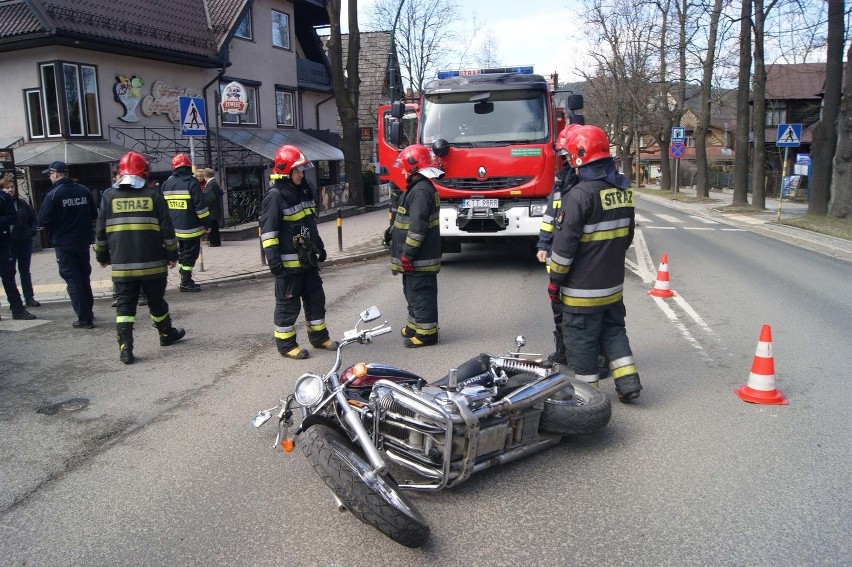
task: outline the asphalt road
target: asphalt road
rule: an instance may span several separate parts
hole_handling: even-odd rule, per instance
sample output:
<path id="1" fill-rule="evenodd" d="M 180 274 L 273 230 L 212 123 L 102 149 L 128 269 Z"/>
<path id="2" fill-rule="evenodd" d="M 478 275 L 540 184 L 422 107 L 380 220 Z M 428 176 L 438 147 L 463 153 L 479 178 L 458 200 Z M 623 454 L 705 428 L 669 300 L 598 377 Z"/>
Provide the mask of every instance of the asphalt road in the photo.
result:
<path id="1" fill-rule="evenodd" d="M 610 381 L 602 386 L 614 402 L 612 422 L 601 434 L 564 441 L 552 450 L 476 476 L 457 489 L 412 497 L 432 528 L 431 541 L 421 550 L 406 550 L 334 507 L 330 495 L 298 451 L 288 455 L 272 449 L 274 426 L 254 430 L 248 423 L 257 410 L 273 406 L 303 371 L 326 371 L 334 355 L 323 351 L 302 362 L 278 357 L 271 338 L 272 280 L 211 286 L 202 294 L 170 294 L 173 317 L 188 330 L 188 339 L 165 349 L 156 345 L 155 329 L 139 324 L 135 365 L 120 365 L 107 301 L 95 306 L 101 325 L 93 331 L 71 330 L 68 305 L 56 304 L 39 310 L 50 322 L 16 333 L 0 333 L 1 376 L 0 557 L 9 565 L 566 565 L 836 565 L 849 563 L 852 506 L 848 484 L 852 447 L 845 369 L 852 305 L 848 263 L 806 252 L 724 225 L 718 227 L 642 202 L 640 229 L 626 281 L 628 329 L 646 391 L 635 405 L 618 404 Z M 518 333 L 527 336 L 529 350 L 551 351 L 552 331 L 542 268 L 525 252 L 466 247 L 463 254 L 447 255 L 440 277 L 441 341 L 437 347 L 406 351 L 397 333 L 379 337 L 373 345 L 350 347 L 345 361 L 383 361 L 437 379 L 453 365 L 483 351 L 505 353 Z M 383 261 L 373 261 L 324 271 L 331 333 L 339 335 L 354 324 L 359 310 L 376 303 L 396 330 L 405 318 L 400 281 L 389 274 Z M 733 392 L 747 380 L 760 326 L 772 324 L 778 384 L 790 401 L 790 406 L 756 406 L 742 402 Z M 661 253 L 669 254 L 671 285 L 681 300 L 656 301 L 647 295 Z M 73 398 L 88 399 L 86 409 L 50 413 L 50 404 Z"/>

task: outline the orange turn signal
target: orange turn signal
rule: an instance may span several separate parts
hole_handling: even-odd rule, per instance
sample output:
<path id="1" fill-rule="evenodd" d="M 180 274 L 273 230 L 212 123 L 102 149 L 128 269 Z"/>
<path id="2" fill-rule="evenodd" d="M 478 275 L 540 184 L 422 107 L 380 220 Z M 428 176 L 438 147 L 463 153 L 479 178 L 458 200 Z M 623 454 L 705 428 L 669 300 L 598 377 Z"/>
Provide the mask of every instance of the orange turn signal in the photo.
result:
<path id="1" fill-rule="evenodd" d="M 284 452 L 289 453 L 293 451 L 294 447 L 294 442 L 292 438 L 287 437 L 282 440 L 281 445 Z"/>
<path id="2" fill-rule="evenodd" d="M 353 372 L 356 377 L 359 378 L 363 377 L 367 375 L 367 366 L 363 362 L 359 362 L 353 366 Z"/>

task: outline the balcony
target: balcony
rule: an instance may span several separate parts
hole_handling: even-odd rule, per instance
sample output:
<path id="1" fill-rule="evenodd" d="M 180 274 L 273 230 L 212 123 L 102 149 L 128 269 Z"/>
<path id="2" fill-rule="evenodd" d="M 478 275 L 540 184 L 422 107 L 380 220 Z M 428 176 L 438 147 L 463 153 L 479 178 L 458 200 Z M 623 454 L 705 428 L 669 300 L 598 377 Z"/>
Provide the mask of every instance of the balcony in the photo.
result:
<path id="1" fill-rule="evenodd" d="M 321 63 L 316 62 L 304 59 L 297 59 L 297 78 L 299 86 L 303 87 L 314 88 L 320 87 L 319 90 L 330 91 L 331 87 L 331 81 L 330 76 L 325 66 Z"/>

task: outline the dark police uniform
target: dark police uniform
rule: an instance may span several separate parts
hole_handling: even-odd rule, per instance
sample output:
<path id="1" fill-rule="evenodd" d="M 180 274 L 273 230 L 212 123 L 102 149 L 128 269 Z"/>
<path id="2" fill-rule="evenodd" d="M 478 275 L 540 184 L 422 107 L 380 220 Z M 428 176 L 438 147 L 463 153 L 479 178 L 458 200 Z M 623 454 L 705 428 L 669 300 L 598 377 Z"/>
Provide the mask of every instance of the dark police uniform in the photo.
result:
<path id="1" fill-rule="evenodd" d="M 562 200 L 561 210 L 556 215 L 554 236 L 549 264 L 551 283 L 559 287 L 563 319 L 563 331 L 569 363 L 573 366 L 577 378 L 590 383 L 597 383 L 599 376 L 597 365 L 599 348 L 603 348 L 620 397 L 626 392 L 635 392 L 641 389 L 639 378 L 625 329 L 623 294 L 625 254 L 633 239 L 635 199 L 628 179 L 617 173 L 612 158 L 607 158 L 578 168 L 580 180 Z"/>
<path id="2" fill-rule="evenodd" d="M 49 228 L 51 244 L 53 245 L 59 268 L 59 274 L 66 282 L 73 309 L 77 315 L 79 325 L 89 328 L 93 327 L 93 296 L 90 279 L 91 272 L 90 249 L 93 239 L 93 222 L 98 216 L 97 207 L 91 192 L 87 187 L 76 183 L 68 177 L 62 177 L 55 182 L 45 197 L 38 215 L 38 225 Z"/>
<path id="3" fill-rule="evenodd" d="M 323 242 L 317 230 L 315 192 L 305 179 L 297 187 L 288 176 L 277 176 L 272 185 L 265 195 L 261 207 L 261 242 L 270 269 L 275 276 L 275 290 L 274 335 L 278 351 L 283 354 L 298 348 L 295 323 L 300 311 L 300 301 L 304 306 L 310 343 L 317 348 L 323 348 L 330 340 L 325 320 L 325 295 L 317 263 L 325 260 L 326 254 Z"/>
<path id="4" fill-rule="evenodd" d="M 35 318 L 24 316 L 28 315 L 15 281 L 15 261 L 12 251 L 12 241 L 11 228 L 17 221 L 18 217 L 13 198 L 4 191 L 0 189 L 0 277 L 14 318 Z"/>
<path id="5" fill-rule="evenodd" d="M 178 243 L 179 253 L 178 263 L 181 279 L 180 290 L 185 291 L 199 291 L 201 287 L 192 280 L 192 272 L 200 253 L 201 239 L 210 223 L 209 210 L 199 184 L 191 172 L 191 167 L 186 166 L 177 168 L 173 174 L 162 185 L 161 189 L 168 206 Z"/>
<path id="6" fill-rule="evenodd" d="M 423 344 L 435 344 L 438 336 L 438 299 L 437 276 L 441 266 L 441 246 L 439 217 L 440 201 L 435 187 L 429 179 L 417 172 L 408 177 L 407 186 L 400 199 L 394 219 L 391 248 L 391 269 L 393 274 L 403 274 L 403 290 L 408 306 L 408 320 L 402 335 Z M 404 256 L 412 260 L 414 272 L 405 272 L 400 259 Z"/>

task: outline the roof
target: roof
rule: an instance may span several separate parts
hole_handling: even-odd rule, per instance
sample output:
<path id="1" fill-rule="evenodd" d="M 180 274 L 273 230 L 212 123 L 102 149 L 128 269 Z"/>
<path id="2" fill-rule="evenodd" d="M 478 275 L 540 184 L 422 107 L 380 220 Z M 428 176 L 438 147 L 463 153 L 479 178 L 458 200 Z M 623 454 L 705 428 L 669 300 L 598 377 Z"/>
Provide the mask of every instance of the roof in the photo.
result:
<path id="1" fill-rule="evenodd" d="M 297 146 L 310 161 L 342 161 L 344 156 L 341 150 L 326 143 L 300 130 L 243 129 L 239 128 L 219 128 L 218 135 L 238 145 L 274 161 L 276 152 L 282 145 L 289 144 Z"/>
<path id="2" fill-rule="evenodd" d="M 47 44 L 69 44 L 94 49 L 110 46 L 110 51 L 130 50 L 137 52 L 141 48 L 163 53 L 187 56 L 191 58 L 187 63 L 205 61 L 211 65 L 218 61 L 232 30 L 243 13 L 249 0 L 171 0 L 167 2 L 144 2 L 133 0 L 28 0 L 22 1 L 0 2 L 0 45 L 9 50 Z"/>
<path id="3" fill-rule="evenodd" d="M 819 99 L 824 86 L 826 69 L 826 63 L 779 64 L 766 65 L 767 74 L 765 99 L 770 100 L 799 99 Z"/>

